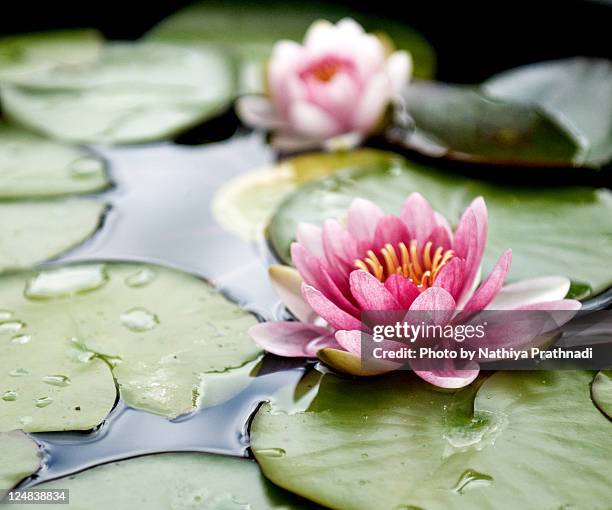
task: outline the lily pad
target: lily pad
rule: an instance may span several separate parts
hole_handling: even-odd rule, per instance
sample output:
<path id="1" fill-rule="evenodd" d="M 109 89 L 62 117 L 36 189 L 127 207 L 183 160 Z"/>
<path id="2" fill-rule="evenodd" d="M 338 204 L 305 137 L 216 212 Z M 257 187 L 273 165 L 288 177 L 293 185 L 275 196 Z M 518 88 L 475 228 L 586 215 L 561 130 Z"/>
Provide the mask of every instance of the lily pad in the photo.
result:
<path id="1" fill-rule="evenodd" d="M 40 459 L 38 446 L 26 435 L 18 430 L 6 433 L 0 432 L 0 450 L 2 454 L 0 461 L 0 502 L 8 490 L 17 485 L 20 481 L 29 476 L 38 470 L 40 463 Z"/>
<path id="2" fill-rule="evenodd" d="M 3 234 L 0 238 L 0 271 L 28 267 L 59 255 L 87 239 L 97 228 L 105 208 L 104 204 L 92 199 L 71 199 L 63 201 L 0 202 L 0 230 Z"/>
<path id="3" fill-rule="evenodd" d="M 106 47 L 99 60 L 89 66 L 70 69 L 60 69 L 35 75 L 17 85 L 2 86 L 1 95 L 5 112 L 8 117 L 34 130 L 55 138 L 79 142 L 110 143 L 132 143 L 171 138 L 191 127 L 221 112 L 234 97 L 234 66 L 221 52 L 208 48 L 190 49 L 174 45 L 147 43 L 114 43 Z"/>
<path id="4" fill-rule="evenodd" d="M 242 63 L 241 78 L 242 92 L 259 92 L 264 89 L 263 64 L 269 59 L 273 45 L 279 40 L 286 39 L 301 41 L 308 26 L 317 19 L 325 19 L 335 22 L 345 17 L 353 17 L 369 31 L 381 31 L 386 33 L 398 48 L 410 51 L 414 61 L 414 73 L 417 77 L 431 78 L 435 71 L 435 53 L 427 41 L 417 32 L 401 22 L 370 14 L 366 15 L 349 9 L 328 3 L 266 0 L 255 3 L 238 0 L 215 0 L 193 4 L 164 20 L 146 35 L 146 39 L 169 42 L 196 43 L 208 43 L 216 45 L 235 54 Z"/>
<path id="5" fill-rule="evenodd" d="M 20 129 L 0 124 L 0 198 L 21 198 L 92 192 L 103 189 L 110 184 L 105 171 L 105 163 L 100 159 L 81 149 L 51 141 Z"/>
<path id="6" fill-rule="evenodd" d="M 612 256 L 612 226 L 609 220 L 612 214 L 612 193 L 608 190 L 577 187 L 553 188 L 535 186 L 527 188 L 496 185 L 443 172 L 434 168 L 396 158 L 387 164 L 371 165 L 367 168 L 337 173 L 333 176 L 306 185 L 295 192 L 284 201 L 272 219 L 268 231 L 273 250 L 285 261 L 290 262 L 289 247 L 295 236 L 297 224 L 302 221 L 321 224 L 325 218 L 343 217 L 354 197 L 362 197 L 372 200 L 388 212 L 397 214 L 409 193 L 416 191 L 421 193 L 452 223 L 457 223 L 464 209 L 475 196 L 483 195 L 489 211 L 489 238 L 484 258 L 483 271 L 487 275 L 504 249 L 513 248 L 513 259 L 509 279 L 513 281 L 545 275 L 562 275 L 589 287 L 591 296 L 599 293 L 612 286 L 612 274 L 608 262 Z"/>
<path id="7" fill-rule="evenodd" d="M 592 390 L 593 400 L 602 412 L 612 419 L 612 370 L 605 370 L 598 373 L 593 381 Z"/>
<path id="8" fill-rule="evenodd" d="M 332 508 L 377 509 L 484 509 L 607 508 L 610 500 L 609 472 L 612 467 L 611 423 L 591 404 L 589 390 L 592 373 L 563 371 L 552 373 L 497 372 L 480 386 L 453 392 L 440 392 L 410 374 L 397 373 L 373 380 L 346 379 L 330 374 L 324 376 L 317 395 L 305 411 L 288 413 L 276 404 L 262 407 L 253 421 L 251 434 L 253 451 L 266 476 L 278 485 Z"/>
<path id="9" fill-rule="evenodd" d="M 403 94 L 404 107 L 412 122 L 403 127 L 394 127 L 388 131 L 389 138 L 394 142 L 432 157 L 443 157 L 470 162 L 538 166 L 573 166 L 581 147 L 569 131 L 553 120 L 536 106 L 516 104 L 488 98 L 471 87 L 429 82 L 418 82 L 406 88 Z"/>
<path id="10" fill-rule="evenodd" d="M 574 58 L 570 59 L 538 63 L 504 72 L 491 78 L 483 84 L 483 90 L 493 97 L 542 106 L 555 120 L 571 129 L 581 141 L 583 149 L 582 158 L 586 165 L 597 167 L 604 165 L 612 160 L 612 61 L 589 58 Z"/>
<path id="11" fill-rule="evenodd" d="M 0 402 L 3 427 L 42 431 L 87 428 L 100 422 L 114 402 L 115 390 L 110 372 L 110 367 L 122 397 L 132 407 L 171 417 L 190 411 L 200 405 L 210 405 L 228 398 L 217 378 L 208 375 L 240 367 L 257 358 L 260 352 L 247 334 L 247 329 L 257 322 L 255 318 L 224 298 L 209 285 L 194 276 L 174 270 L 137 264 L 108 263 L 62 266 L 37 273 L 22 273 L 3 276 L 0 287 L 0 303 L 13 313 L 7 321 L 22 321 L 23 327 L 5 336 L 0 379 L 2 387 L 16 390 L 18 398 L 12 401 Z M 68 376 L 70 384 L 54 383 L 44 378 L 51 375 Z M 90 409 L 96 416 L 85 423 L 75 421 Z M 37 407 L 37 399 L 48 396 L 54 400 L 42 408 Z M 16 369 L 27 369 L 26 377 L 13 378 L 10 373 Z M 29 340 L 23 343 L 15 340 L 15 335 L 27 335 Z M 25 426 L 18 418 L 31 415 L 32 421 Z M 149 276 L 145 283 L 139 276 L 146 271 Z M 95 391 L 94 384 L 100 379 L 101 390 Z"/>
<path id="12" fill-rule="evenodd" d="M 84 510 L 106 508 L 124 508 L 150 510 L 185 509 L 236 510 L 305 509 L 318 507 L 275 487 L 262 476 L 255 462 L 250 460 L 206 454 L 181 453 L 177 454 L 161 454 L 127 460 L 97 467 L 72 476 L 43 484 L 38 487 L 49 489 L 68 489 L 70 493 L 70 506 Z M 23 505 L 25 509 L 31 506 Z"/>
<path id="13" fill-rule="evenodd" d="M 91 62 L 97 59 L 101 51 L 103 43 L 102 36 L 94 29 L 76 29 L 15 35 L 7 36 L 0 38 L 0 82 L 13 81 L 18 81 L 32 73 L 52 69 L 58 67 L 72 67 Z"/>
<path id="14" fill-rule="evenodd" d="M 302 184 L 330 174 L 339 169 L 358 168 L 368 164 L 384 163 L 393 157 L 389 153 L 368 149 L 361 149 L 356 151 L 325 154 L 308 154 L 285 160 L 276 165 L 248 172 L 233 179 L 220 188 L 213 199 L 212 208 L 215 219 L 226 229 L 246 241 L 250 241 L 259 237 L 278 206 L 282 203 L 283 199 Z"/>

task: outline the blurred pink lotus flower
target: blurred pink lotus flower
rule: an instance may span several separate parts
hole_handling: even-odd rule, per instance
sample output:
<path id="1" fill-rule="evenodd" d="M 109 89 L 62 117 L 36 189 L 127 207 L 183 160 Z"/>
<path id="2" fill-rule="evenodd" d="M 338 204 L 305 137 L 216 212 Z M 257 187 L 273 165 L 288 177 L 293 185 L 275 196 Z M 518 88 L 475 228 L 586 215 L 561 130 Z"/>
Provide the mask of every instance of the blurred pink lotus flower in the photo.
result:
<path id="1" fill-rule="evenodd" d="M 362 27 L 352 19 L 343 19 L 335 25 L 323 20 L 313 23 L 306 33 L 303 45 L 287 40 L 280 41 L 275 45 L 269 65 L 267 77 L 269 97 L 245 95 L 237 103 L 238 114 L 246 124 L 275 132 L 271 142 L 282 150 L 298 150 L 322 146 L 331 149 L 348 148 L 357 144 L 378 126 L 389 103 L 410 80 L 412 64 L 410 56 L 406 51 L 396 51 L 387 57 L 384 44 L 375 36 L 365 33 Z"/>
<path id="2" fill-rule="evenodd" d="M 260 347 L 276 355 L 294 357 L 314 357 L 324 349 L 327 354 L 340 351 L 344 360 L 353 358 L 352 367 L 359 367 L 361 348 L 361 312 L 369 310 L 452 311 L 511 310 L 577 311 L 581 306 L 578 301 L 565 299 L 570 283 L 567 278 L 550 276 L 521 281 L 503 286 L 511 261 L 511 249 L 502 254 L 491 273 L 484 281 L 480 282 L 480 268 L 487 237 L 488 221 L 484 198 L 476 198 L 464 212 L 456 229 L 453 233 L 446 220 L 417 192 L 407 198 L 399 216 L 385 215 L 379 207 L 364 199 L 355 199 L 348 211 L 346 226 L 331 218 L 321 227 L 303 223 L 298 226 L 297 240 L 291 247 L 292 258 L 297 270 L 284 266 L 273 266 L 270 271 L 273 285 L 288 308 L 300 322 L 270 322 L 254 325 L 249 332 Z M 479 372 L 477 365 L 471 370 L 452 370 L 414 371 L 423 379 L 437 386 L 449 388 L 463 387 L 475 379 Z"/>

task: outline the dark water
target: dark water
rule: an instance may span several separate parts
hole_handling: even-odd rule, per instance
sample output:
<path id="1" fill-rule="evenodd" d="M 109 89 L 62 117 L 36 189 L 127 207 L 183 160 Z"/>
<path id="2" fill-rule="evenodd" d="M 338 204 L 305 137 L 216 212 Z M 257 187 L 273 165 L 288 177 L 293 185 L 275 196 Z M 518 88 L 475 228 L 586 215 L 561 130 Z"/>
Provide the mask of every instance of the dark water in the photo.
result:
<path id="1" fill-rule="evenodd" d="M 100 228 L 91 239 L 52 263 L 98 260 L 135 260 L 162 264 L 193 273 L 207 279 L 235 302 L 266 319 L 283 318 L 284 309 L 268 283 L 266 263 L 270 257 L 263 242 L 250 244 L 225 231 L 216 224 L 210 209 L 213 196 L 220 186 L 237 175 L 273 162 L 275 156 L 259 135 L 236 136 L 228 141 L 198 146 L 188 146 L 169 143 L 131 147 L 96 147 L 92 149 L 106 159 L 114 187 L 98 196 L 111 206 Z M 297 384 L 305 370 L 303 360 L 288 360 L 266 356 L 257 376 L 252 378 L 246 389 L 229 401 L 172 420 L 128 407 L 120 400 L 106 421 L 93 432 L 64 432 L 31 434 L 43 450 L 43 467 L 37 474 L 23 481 L 20 487 L 28 487 L 104 463 L 146 454 L 176 451 L 210 452 L 238 456 L 248 456 L 248 422 L 259 405 L 282 387 Z"/>

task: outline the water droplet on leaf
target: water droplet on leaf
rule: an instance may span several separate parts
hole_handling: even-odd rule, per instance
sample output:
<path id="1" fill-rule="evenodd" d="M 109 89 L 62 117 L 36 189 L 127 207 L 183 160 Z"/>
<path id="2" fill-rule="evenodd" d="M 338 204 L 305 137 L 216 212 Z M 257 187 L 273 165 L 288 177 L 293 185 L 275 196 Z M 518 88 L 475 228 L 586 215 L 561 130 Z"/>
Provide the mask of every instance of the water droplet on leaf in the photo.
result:
<path id="1" fill-rule="evenodd" d="M 469 470 L 464 471 L 453 489 L 456 492 L 462 495 L 465 490 L 492 485 L 493 479 L 490 475 L 467 469 Z"/>
<path id="2" fill-rule="evenodd" d="M 22 368 L 18 368 L 14 370 L 8 374 L 13 377 L 20 377 L 24 376 L 29 375 L 29 371 L 26 369 Z"/>
<path id="3" fill-rule="evenodd" d="M 11 343 L 18 344 L 26 344 L 30 342 L 31 340 L 31 336 L 27 335 L 16 335 L 18 336 L 14 336 L 11 340 Z"/>
<path id="4" fill-rule="evenodd" d="M 53 399 L 52 397 L 44 396 L 45 397 L 41 397 L 36 400 L 35 404 L 37 408 L 43 408 L 48 406 L 53 403 Z"/>
<path id="5" fill-rule="evenodd" d="M 141 287 L 146 285 L 150 283 L 155 278 L 156 274 L 152 269 L 148 268 L 143 268 L 128 276 L 125 280 L 126 285 L 130 287 Z"/>
<path id="6" fill-rule="evenodd" d="M 71 175 L 76 178 L 88 178 L 100 176 L 104 170 L 104 165 L 101 160 L 90 156 L 85 156 L 72 162 L 70 169 Z"/>
<path id="7" fill-rule="evenodd" d="M 38 300 L 43 299 L 50 299 L 68 296 L 98 289 L 108 281 L 108 276 L 103 265 L 90 265 L 88 266 L 76 266 L 41 272 L 27 283 L 25 291 L 25 296 L 30 299 Z"/>
<path id="8" fill-rule="evenodd" d="M 271 458 L 280 458 L 285 456 L 286 452 L 284 449 L 280 448 L 267 448 L 269 449 L 264 449 L 258 450 L 257 454 L 262 455 Z"/>
<path id="9" fill-rule="evenodd" d="M 26 324 L 21 321 L 5 321 L 0 323 L 0 334 L 14 333 L 18 332 L 24 328 Z"/>
<path id="10" fill-rule="evenodd" d="M 50 385 L 60 387 L 65 387 L 70 385 L 71 381 L 69 377 L 64 375 L 47 375 L 42 378 L 42 381 Z"/>
<path id="11" fill-rule="evenodd" d="M 156 315 L 143 308 L 134 308 L 120 315 L 121 323 L 130 330 L 138 332 L 147 331 L 153 329 L 159 322 L 159 321 Z"/>
<path id="12" fill-rule="evenodd" d="M 18 400 L 17 399 L 17 392 L 14 390 L 7 390 L 2 396 L 2 400 L 9 402 Z"/>

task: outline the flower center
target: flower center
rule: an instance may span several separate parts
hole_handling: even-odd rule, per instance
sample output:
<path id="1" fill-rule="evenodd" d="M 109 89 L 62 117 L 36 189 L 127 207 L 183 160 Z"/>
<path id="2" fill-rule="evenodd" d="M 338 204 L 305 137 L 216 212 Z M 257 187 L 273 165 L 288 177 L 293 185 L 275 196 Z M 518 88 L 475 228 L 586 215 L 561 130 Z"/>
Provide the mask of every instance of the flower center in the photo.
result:
<path id="1" fill-rule="evenodd" d="M 327 56 L 321 59 L 311 65 L 302 73 L 303 77 L 311 76 L 322 82 L 328 82 L 343 68 L 347 67 L 348 63 L 339 58 Z"/>
<path id="2" fill-rule="evenodd" d="M 376 277 L 379 281 L 383 282 L 390 276 L 395 274 L 403 276 L 411 281 L 420 288 L 427 289 L 433 284 L 440 271 L 454 256 L 453 250 L 445 250 L 440 246 L 433 250 L 433 245 L 431 241 L 427 242 L 421 251 L 416 240 L 411 240 L 409 247 L 402 241 L 395 247 L 388 243 L 380 250 L 380 257 L 372 250 L 368 250 L 366 257 L 360 260 L 355 260 L 355 267 L 370 273 Z"/>

